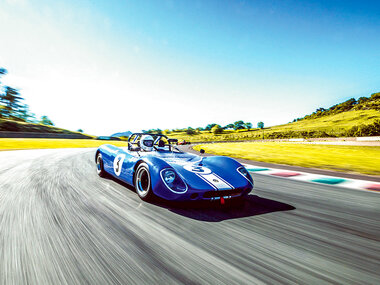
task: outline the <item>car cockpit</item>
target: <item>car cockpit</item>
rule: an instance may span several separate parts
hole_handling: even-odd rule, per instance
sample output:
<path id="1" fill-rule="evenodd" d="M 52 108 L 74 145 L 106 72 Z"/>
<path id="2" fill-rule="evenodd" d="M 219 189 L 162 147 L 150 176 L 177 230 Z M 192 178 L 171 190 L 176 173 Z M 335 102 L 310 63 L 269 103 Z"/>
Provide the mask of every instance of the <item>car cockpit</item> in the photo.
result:
<path id="1" fill-rule="evenodd" d="M 133 133 L 128 140 L 128 151 L 142 151 L 146 152 L 155 151 L 168 151 L 172 152 L 174 151 L 181 152 L 175 145 L 179 141 L 176 139 L 169 139 L 167 136 L 159 134 L 143 133 Z"/>

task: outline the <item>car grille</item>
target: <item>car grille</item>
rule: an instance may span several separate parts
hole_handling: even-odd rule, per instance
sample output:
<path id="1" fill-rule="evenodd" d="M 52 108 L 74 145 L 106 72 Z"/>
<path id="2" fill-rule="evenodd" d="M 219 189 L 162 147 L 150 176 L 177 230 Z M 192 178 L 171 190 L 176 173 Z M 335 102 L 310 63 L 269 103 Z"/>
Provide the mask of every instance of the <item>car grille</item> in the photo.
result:
<path id="1" fill-rule="evenodd" d="M 212 191 L 208 191 L 203 194 L 203 198 L 224 197 L 222 196 L 238 196 L 242 194 L 243 190 L 244 189 L 234 189 L 230 190 L 222 190 L 216 191 L 218 190 Z"/>

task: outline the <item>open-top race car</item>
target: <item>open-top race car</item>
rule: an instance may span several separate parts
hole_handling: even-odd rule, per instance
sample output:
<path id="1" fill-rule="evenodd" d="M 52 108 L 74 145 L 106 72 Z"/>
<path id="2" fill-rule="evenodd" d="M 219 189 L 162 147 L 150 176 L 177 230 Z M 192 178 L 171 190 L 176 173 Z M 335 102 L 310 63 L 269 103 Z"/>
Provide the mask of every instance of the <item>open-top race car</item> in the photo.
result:
<path id="1" fill-rule="evenodd" d="M 135 187 L 137 193 L 141 199 L 147 201 L 157 196 L 167 200 L 185 201 L 190 200 L 219 200 L 223 205 L 225 199 L 244 197 L 253 189 L 253 179 L 246 169 L 237 161 L 229 157 L 217 156 L 206 157 L 183 152 L 174 145 L 178 140 L 170 139 L 163 135 L 139 133 L 134 133 L 128 138 L 128 147 L 118 147 L 108 144 L 100 146 L 96 152 L 95 160 L 97 167 L 97 173 L 102 177 L 110 175 L 126 183 Z M 205 152 L 201 150 L 201 154 Z"/>

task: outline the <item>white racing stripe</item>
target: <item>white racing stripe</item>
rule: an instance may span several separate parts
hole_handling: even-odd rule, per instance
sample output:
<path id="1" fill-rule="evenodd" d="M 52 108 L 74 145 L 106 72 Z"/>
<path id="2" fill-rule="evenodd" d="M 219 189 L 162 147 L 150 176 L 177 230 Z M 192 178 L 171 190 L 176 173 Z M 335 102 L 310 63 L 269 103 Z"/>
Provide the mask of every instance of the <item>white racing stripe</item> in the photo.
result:
<path id="1" fill-rule="evenodd" d="M 233 189 L 230 184 L 228 184 L 222 179 L 218 176 L 212 173 L 208 174 L 201 174 L 197 173 L 197 175 L 213 187 L 214 189 L 219 190 L 224 190 Z"/>
<path id="2" fill-rule="evenodd" d="M 234 189 L 234 187 L 229 183 L 218 175 L 214 173 L 215 176 L 219 179 L 225 183 L 232 189 Z"/>

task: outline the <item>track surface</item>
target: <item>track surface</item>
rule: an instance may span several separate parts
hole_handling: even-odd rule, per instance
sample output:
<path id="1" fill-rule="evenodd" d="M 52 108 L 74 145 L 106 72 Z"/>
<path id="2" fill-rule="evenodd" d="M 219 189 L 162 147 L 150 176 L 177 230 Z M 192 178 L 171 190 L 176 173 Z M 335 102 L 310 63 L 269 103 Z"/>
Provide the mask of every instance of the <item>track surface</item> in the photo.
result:
<path id="1" fill-rule="evenodd" d="M 380 284 L 380 194 L 376 193 L 316 185 L 274 177 L 255 175 L 255 192 L 247 198 L 241 209 L 184 205 L 176 205 L 160 202 L 154 204 L 142 203 L 132 189 L 111 179 L 101 179 L 96 174 L 94 159 L 94 150 L 79 149 L 45 150 L 0 152 L 0 284 L 179 284 L 232 284 L 287 283 L 310 284 L 338 283 L 345 284 Z"/>

